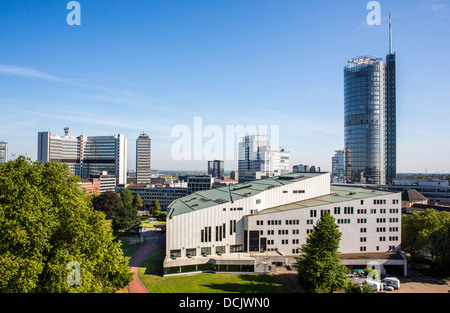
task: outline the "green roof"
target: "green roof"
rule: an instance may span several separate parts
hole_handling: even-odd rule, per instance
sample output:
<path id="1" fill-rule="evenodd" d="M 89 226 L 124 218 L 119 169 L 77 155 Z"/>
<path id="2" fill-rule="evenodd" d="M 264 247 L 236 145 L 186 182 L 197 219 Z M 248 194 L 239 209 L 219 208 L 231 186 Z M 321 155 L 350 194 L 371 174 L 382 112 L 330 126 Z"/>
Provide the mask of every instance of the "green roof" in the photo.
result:
<path id="1" fill-rule="evenodd" d="M 289 204 L 284 205 L 263 210 L 257 214 L 267 214 L 297 209 L 312 207 L 316 207 L 325 205 L 336 204 L 349 201 L 356 200 L 362 200 L 368 198 L 393 194 L 393 192 L 370 189 L 360 187 L 344 186 L 337 186 L 331 185 L 330 194 Z"/>
<path id="2" fill-rule="evenodd" d="M 216 188 L 207 190 L 199 191 L 188 196 L 173 201 L 168 207 L 170 210 L 168 214 L 168 218 L 175 216 L 203 209 L 221 204 L 227 203 L 256 195 L 266 190 L 286 185 L 306 179 L 325 174 L 323 173 L 293 173 L 249 182 L 233 185 L 226 187 Z"/>

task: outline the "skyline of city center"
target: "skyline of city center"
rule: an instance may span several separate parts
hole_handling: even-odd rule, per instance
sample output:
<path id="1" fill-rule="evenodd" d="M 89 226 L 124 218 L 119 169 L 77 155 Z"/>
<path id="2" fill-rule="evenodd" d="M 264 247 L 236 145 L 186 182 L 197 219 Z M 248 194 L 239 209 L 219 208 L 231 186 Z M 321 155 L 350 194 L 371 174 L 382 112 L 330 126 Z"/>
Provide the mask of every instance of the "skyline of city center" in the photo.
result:
<path id="1" fill-rule="evenodd" d="M 172 5 L 143 1 L 131 7 L 120 1 L 115 8 L 102 8 L 102 0 L 91 3 L 80 1 L 83 16 L 81 26 L 67 26 L 65 4 L 50 1 L 45 4 L 17 3 L 5 1 L 0 4 L 1 12 L 6 12 L 0 23 L 8 32 L 0 35 L 6 47 L 0 54 L 0 106 L 2 110 L 0 140 L 8 142 L 8 154 L 25 154 L 37 160 L 37 133 L 43 131 L 61 134 L 64 127 L 70 127 L 72 134 L 101 135 L 124 134 L 128 140 L 128 169 L 135 169 L 135 139 L 144 131 L 152 138 L 152 168 L 164 170 L 205 170 L 206 159 L 197 161 L 176 161 L 168 157 L 175 138 L 171 137 L 171 129 L 180 124 L 193 128 L 195 116 L 202 116 L 204 125 L 216 125 L 225 131 L 227 125 L 279 125 L 279 144 L 290 151 L 291 164 L 315 164 L 329 171 L 334 150 L 343 149 L 344 99 L 342 69 L 348 59 L 360 55 L 384 55 L 387 49 L 388 13 L 392 12 L 395 30 L 395 50 L 398 54 L 397 67 L 398 90 L 397 95 L 397 172 L 450 172 L 445 156 L 450 152 L 450 147 L 440 142 L 450 134 L 446 121 L 448 115 L 449 81 L 444 61 L 448 55 L 449 43 L 440 39 L 449 37 L 450 6 L 440 1 L 414 1 L 390 3 L 381 1 L 381 25 L 368 26 L 366 2 L 348 1 L 344 4 L 301 4 L 295 1 L 253 3 L 249 1 L 228 4 L 200 1 Z M 238 169 L 238 161 L 225 162 L 225 170 Z M 423 148 L 411 152 L 411 146 Z"/>

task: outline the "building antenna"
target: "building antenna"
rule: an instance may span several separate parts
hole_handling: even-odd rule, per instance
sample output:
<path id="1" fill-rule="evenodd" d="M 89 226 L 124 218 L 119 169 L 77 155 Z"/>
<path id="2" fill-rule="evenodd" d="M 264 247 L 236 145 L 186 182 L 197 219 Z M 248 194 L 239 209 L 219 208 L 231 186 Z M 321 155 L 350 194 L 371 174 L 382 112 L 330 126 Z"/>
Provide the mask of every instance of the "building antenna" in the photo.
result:
<path id="1" fill-rule="evenodd" d="M 391 12 L 389 15 L 389 54 L 393 54 L 392 39 L 392 29 L 391 16 Z"/>

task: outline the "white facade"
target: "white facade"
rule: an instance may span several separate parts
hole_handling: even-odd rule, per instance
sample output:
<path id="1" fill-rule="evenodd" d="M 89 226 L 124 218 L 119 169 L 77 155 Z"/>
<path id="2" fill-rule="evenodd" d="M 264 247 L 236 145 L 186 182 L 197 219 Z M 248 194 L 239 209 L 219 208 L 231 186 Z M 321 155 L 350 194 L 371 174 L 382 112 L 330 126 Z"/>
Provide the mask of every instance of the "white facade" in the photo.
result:
<path id="1" fill-rule="evenodd" d="M 166 259 L 164 264 L 166 268 L 204 263 L 219 256 L 236 262 L 252 253 L 276 254 L 285 258 L 299 255 L 299 247 L 306 242 L 307 235 L 318 221 L 323 210 L 328 210 L 335 219 L 342 235 L 340 249 L 340 253 L 352 253 L 381 252 L 398 250 L 401 242 L 401 194 L 368 190 L 360 188 L 330 186 L 330 175 L 326 173 L 287 174 L 279 177 L 236 185 L 206 192 L 200 192 L 178 200 L 171 204 L 167 222 L 166 243 Z"/>
<path id="2" fill-rule="evenodd" d="M 271 177 L 289 173 L 289 152 L 280 146 L 270 146 L 266 136 L 260 135 L 245 136 L 239 144 L 239 172 L 242 173 L 241 178 L 256 176 L 263 177 Z"/>

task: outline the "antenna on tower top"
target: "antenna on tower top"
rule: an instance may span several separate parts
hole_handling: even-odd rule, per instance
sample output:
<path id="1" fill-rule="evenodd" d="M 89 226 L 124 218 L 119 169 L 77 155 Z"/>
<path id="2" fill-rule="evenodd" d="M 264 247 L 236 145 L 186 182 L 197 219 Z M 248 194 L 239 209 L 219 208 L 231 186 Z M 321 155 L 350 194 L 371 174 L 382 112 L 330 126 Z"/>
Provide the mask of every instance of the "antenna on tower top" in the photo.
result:
<path id="1" fill-rule="evenodd" d="M 392 27 L 391 18 L 391 14 L 389 14 L 389 54 L 393 54 L 392 43 Z"/>

